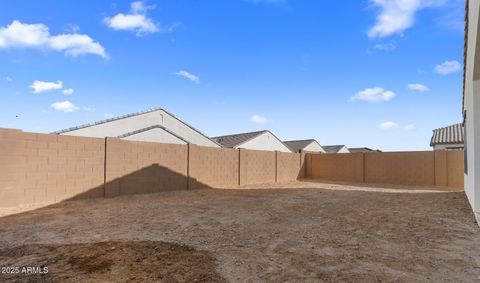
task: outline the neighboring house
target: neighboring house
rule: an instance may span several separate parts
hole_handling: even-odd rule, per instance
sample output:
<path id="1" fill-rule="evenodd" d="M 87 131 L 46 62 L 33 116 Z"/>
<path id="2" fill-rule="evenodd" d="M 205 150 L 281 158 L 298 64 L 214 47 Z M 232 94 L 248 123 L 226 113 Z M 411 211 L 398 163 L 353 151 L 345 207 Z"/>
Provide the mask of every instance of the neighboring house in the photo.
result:
<path id="1" fill-rule="evenodd" d="M 364 152 L 362 153 L 371 152 L 381 152 L 381 150 L 377 149 L 376 150 L 366 147 L 362 147 L 358 148 L 348 148 L 349 152 L 351 153 Z"/>
<path id="2" fill-rule="evenodd" d="M 445 127 L 433 130 L 433 133 L 430 144 L 435 150 L 460 150 L 464 148 L 464 130 L 463 125 L 459 123 Z"/>
<path id="3" fill-rule="evenodd" d="M 256 150 L 272 151 L 291 152 L 291 150 L 279 139 L 268 130 L 261 131 L 253 132 L 221 136 L 211 138 L 224 147 L 231 148 L 240 148 Z"/>
<path id="4" fill-rule="evenodd" d="M 350 152 L 348 148 L 344 145 L 325 145 L 323 146 L 322 146 L 326 153 L 348 153 Z"/>
<path id="5" fill-rule="evenodd" d="M 479 17 L 480 5 L 480 1 L 467 0 L 466 5 L 465 30 L 464 59 L 463 106 L 464 127 L 465 155 L 464 171 L 465 173 L 465 192 L 476 217 L 478 223 L 480 223 L 480 106 L 480 38 L 479 29 L 480 21 Z"/>
<path id="6" fill-rule="evenodd" d="M 142 112 L 135 113 L 80 126 L 67 129 L 55 132 L 52 134 L 93 137 L 115 137 L 127 140 L 167 143 L 180 144 L 193 144 L 201 146 L 214 147 L 221 147 L 221 145 L 211 139 L 196 129 L 184 122 L 165 110 L 160 108 L 156 108 Z"/>
<path id="7" fill-rule="evenodd" d="M 306 140 L 300 140 L 284 141 L 283 143 L 288 146 L 291 150 L 293 152 L 301 152 L 299 151 L 306 152 L 310 152 L 325 153 L 325 151 L 319 143 L 314 139 L 308 139 Z"/>

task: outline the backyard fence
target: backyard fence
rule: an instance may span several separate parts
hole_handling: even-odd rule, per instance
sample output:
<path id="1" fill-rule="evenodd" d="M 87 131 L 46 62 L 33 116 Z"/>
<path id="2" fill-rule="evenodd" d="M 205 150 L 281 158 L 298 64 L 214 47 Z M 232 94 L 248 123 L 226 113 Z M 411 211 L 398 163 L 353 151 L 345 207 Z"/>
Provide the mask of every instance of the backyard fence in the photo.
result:
<path id="1" fill-rule="evenodd" d="M 286 153 L 281 152 L 203 147 L 194 145 L 182 145 L 120 140 L 116 138 L 95 138 L 29 133 L 11 129 L 0 129 L 0 208 L 37 204 L 53 203 L 68 199 L 106 197 L 112 197 L 120 195 L 204 188 L 233 188 L 246 185 L 292 181 L 301 178 L 309 178 L 325 180 L 427 186 L 445 186 L 463 188 L 463 151 L 390 152 L 336 154 Z"/>
<path id="2" fill-rule="evenodd" d="M 304 154 L 203 147 L 192 145 L 184 145 L 129 141 L 112 138 L 95 138 L 29 133 L 11 129 L 0 129 L 0 208 L 34 204 L 53 203 L 68 199 L 104 197 L 112 197 L 120 195 L 204 188 L 233 188 L 238 186 L 296 180 L 304 177 Z"/>
<path id="3" fill-rule="evenodd" d="M 458 188 L 463 188 L 463 182 L 464 178 L 463 169 L 463 151 L 458 150 L 454 151 L 428 151 L 406 152 L 379 152 L 357 153 L 335 154 L 307 154 L 307 168 L 306 173 L 309 178 L 324 180 L 392 184 L 422 186 L 442 186 Z"/>

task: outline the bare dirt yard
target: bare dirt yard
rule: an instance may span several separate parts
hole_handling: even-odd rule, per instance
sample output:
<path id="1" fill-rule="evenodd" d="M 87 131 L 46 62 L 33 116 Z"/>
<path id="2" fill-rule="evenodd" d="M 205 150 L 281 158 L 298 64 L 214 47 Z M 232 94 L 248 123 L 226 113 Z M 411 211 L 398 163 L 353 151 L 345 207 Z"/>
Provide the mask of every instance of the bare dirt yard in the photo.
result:
<path id="1" fill-rule="evenodd" d="M 436 188 L 389 186 L 373 186 L 318 182 L 291 182 L 293 183 L 246 187 L 242 190 L 225 190 L 217 189 L 167 192 L 158 194 L 125 196 L 109 199 L 95 199 L 65 202 L 27 212 L 0 217 L 0 267 L 48 267 L 48 274 L 0 274 L 0 281 L 45 282 L 242 282 L 270 281 L 311 282 L 474 282 L 480 279 L 480 232 L 463 192 Z"/>

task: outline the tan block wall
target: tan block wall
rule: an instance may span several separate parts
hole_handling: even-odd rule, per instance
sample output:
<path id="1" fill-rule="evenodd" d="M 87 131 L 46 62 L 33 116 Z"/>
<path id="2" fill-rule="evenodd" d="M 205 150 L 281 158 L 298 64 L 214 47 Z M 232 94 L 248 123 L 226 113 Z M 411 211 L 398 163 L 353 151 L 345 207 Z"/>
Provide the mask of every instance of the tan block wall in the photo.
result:
<path id="1" fill-rule="evenodd" d="M 187 160 L 188 149 L 187 145 L 168 144 L 164 144 L 148 142 L 126 141 L 114 138 L 107 138 L 106 157 L 106 170 L 105 174 L 106 182 L 106 196 L 110 197 L 127 194 L 152 193 L 166 191 L 187 189 L 188 184 L 187 173 Z"/>
<path id="2" fill-rule="evenodd" d="M 417 152 L 383 152 L 361 153 L 339 154 L 307 154 L 305 158 L 307 177 L 325 180 L 348 181 L 391 184 L 425 186 L 445 186 L 459 188 L 463 188 L 463 151 L 419 151 Z"/>
<path id="3" fill-rule="evenodd" d="M 206 147 L 202 147 L 194 145 L 189 145 L 189 189 L 195 189 L 204 187 L 225 188 L 231 188 L 239 185 L 239 151 L 235 149 L 230 149 L 224 148 L 222 149 Z"/>
<path id="4" fill-rule="evenodd" d="M 302 152 L 301 154 L 300 152 L 300 170 L 298 178 L 301 179 L 306 178 L 307 174 L 306 158 L 306 154 Z"/>
<path id="5" fill-rule="evenodd" d="M 317 179 L 337 181 L 342 181 L 363 182 L 364 166 L 363 153 L 350 153 L 348 154 L 308 154 L 311 158 L 310 170 L 312 178 Z"/>
<path id="6" fill-rule="evenodd" d="M 372 183 L 398 184 L 405 185 L 410 185 L 431 186 L 435 185 L 435 177 L 434 154 L 431 152 L 383 152 L 365 153 L 365 182 Z"/>
<path id="7" fill-rule="evenodd" d="M 103 197 L 104 193 L 103 187 L 104 177 L 103 173 L 104 163 L 104 139 L 63 136 L 29 133 L 16 130 L 0 129 L 0 207 L 9 207 L 32 204 L 52 203 L 71 198 Z"/>
<path id="8" fill-rule="evenodd" d="M 297 153 L 291 153 L 277 152 L 277 182 L 284 182 L 297 180 L 301 175 L 301 154 Z"/>
<path id="9" fill-rule="evenodd" d="M 447 186 L 448 184 L 448 177 L 447 156 L 447 152 L 443 150 L 436 150 L 438 151 L 434 151 L 434 159 L 435 165 L 434 163 L 435 173 L 435 184 L 438 186 Z"/>
<path id="10" fill-rule="evenodd" d="M 447 173 L 448 171 L 447 180 L 447 185 L 450 187 L 460 188 L 464 188 L 464 151 L 454 150 L 456 151 L 447 151 Z"/>
<path id="11" fill-rule="evenodd" d="M 129 141 L 112 138 L 97 138 L 29 133 L 10 129 L 0 129 L 0 207 L 13 207 L 32 204 L 49 204 L 68 199 L 102 197 L 112 197 L 125 194 L 152 193 L 173 190 L 193 189 L 203 187 L 228 188 L 240 185 L 270 183 L 277 181 L 290 181 L 305 176 L 312 158 L 308 155 L 266 151 L 223 149 L 196 146 Z"/>
<path id="12" fill-rule="evenodd" d="M 275 162 L 275 152 L 269 151 L 263 151 L 240 149 L 240 184 L 243 185 L 255 184 L 270 183 L 275 182 L 276 167 Z"/>

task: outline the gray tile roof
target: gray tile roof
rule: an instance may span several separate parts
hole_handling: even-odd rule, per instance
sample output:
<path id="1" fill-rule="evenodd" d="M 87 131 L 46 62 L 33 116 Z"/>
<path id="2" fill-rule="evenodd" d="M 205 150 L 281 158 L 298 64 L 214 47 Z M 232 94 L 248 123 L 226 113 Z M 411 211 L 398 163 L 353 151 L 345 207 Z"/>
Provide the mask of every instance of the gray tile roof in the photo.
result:
<path id="1" fill-rule="evenodd" d="M 430 145 L 433 146 L 437 144 L 447 144 L 460 143 L 464 143 L 464 129 L 462 124 L 458 123 L 453 125 L 433 130 L 433 134 L 432 136 Z"/>
<path id="2" fill-rule="evenodd" d="M 322 147 L 325 151 L 327 153 L 336 153 L 341 149 L 346 146 L 344 145 L 323 145 Z"/>
<path id="3" fill-rule="evenodd" d="M 229 148 L 233 148 L 242 144 L 247 141 L 256 137 L 266 132 L 268 132 L 267 130 L 264 130 L 260 131 L 252 132 L 236 134 L 222 136 L 212 137 L 211 139 L 215 141 L 225 147 Z"/>
<path id="4" fill-rule="evenodd" d="M 308 139 L 306 140 L 300 140 L 284 141 L 283 143 L 288 147 L 290 148 L 292 152 L 297 152 L 300 150 L 302 150 L 307 146 L 313 142 L 315 142 L 315 140 L 313 139 Z"/>
<path id="5" fill-rule="evenodd" d="M 362 147 L 358 148 L 348 148 L 351 153 L 360 152 L 381 152 L 381 150 L 376 150 L 366 147 Z"/>

